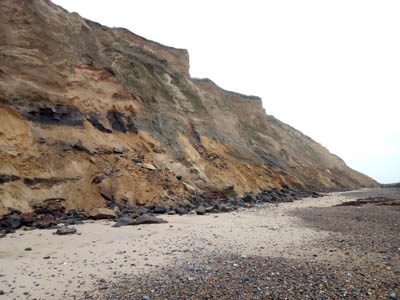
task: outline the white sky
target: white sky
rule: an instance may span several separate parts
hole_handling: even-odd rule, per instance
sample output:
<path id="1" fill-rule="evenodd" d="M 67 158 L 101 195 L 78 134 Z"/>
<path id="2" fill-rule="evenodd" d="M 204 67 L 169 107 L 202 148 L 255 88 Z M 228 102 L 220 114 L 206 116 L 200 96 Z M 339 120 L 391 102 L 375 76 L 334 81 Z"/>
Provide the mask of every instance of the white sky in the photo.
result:
<path id="1" fill-rule="evenodd" d="M 329 0 L 267 0 L 263 1 L 205 0 L 201 1 L 165 0 L 126 1 L 122 0 L 105 1 L 95 0 L 52 0 L 57 4 L 84 17 L 111 27 L 124 27 L 139 35 L 166 45 L 190 50 L 191 77 L 208 77 L 225 89 L 262 97 L 265 111 L 298 129 L 344 159 L 349 166 L 370 176 L 383 183 L 400 181 L 400 1 L 396 0 Z"/>

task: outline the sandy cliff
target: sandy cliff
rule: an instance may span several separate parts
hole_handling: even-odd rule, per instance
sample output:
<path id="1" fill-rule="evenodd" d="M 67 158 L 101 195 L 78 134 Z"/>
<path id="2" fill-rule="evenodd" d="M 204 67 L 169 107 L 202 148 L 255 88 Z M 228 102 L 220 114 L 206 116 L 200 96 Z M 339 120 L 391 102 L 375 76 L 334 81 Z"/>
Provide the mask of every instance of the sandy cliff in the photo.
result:
<path id="1" fill-rule="evenodd" d="M 5 214 L 11 207 L 26 212 L 45 203 L 88 210 L 92 208 L 105 206 L 111 201 L 136 205 L 160 203 L 168 205 L 195 195 L 232 186 L 239 196 L 247 192 L 257 193 L 264 189 L 287 187 L 294 189 L 323 190 L 352 188 L 378 185 L 375 181 L 347 167 L 343 161 L 322 146 L 293 128 L 265 114 L 260 98 L 225 91 L 208 79 L 192 79 L 189 75 L 189 56 L 186 50 L 167 47 L 140 37 L 124 29 L 106 27 L 68 12 L 46 0 L 5 0 L 0 3 L 0 214 Z"/>

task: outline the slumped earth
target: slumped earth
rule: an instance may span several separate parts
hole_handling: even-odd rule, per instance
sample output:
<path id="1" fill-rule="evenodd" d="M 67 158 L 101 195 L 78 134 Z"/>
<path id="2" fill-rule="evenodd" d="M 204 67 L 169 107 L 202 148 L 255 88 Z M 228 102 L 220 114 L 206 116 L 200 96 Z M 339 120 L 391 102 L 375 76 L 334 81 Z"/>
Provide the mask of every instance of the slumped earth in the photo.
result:
<path id="1" fill-rule="evenodd" d="M 290 203 L 268 204 L 249 209 L 242 209 L 236 212 L 204 215 L 162 216 L 169 222 L 165 224 L 113 227 L 110 221 L 99 221 L 76 226 L 78 234 L 63 236 L 52 235 L 55 230 L 18 231 L 0 239 L 0 286 L 4 299 L 220 299 L 398 299 L 400 294 L 400 205 L 400 189 L 365 189 L 357 192 L 333 193 L 321 198 L 309 198 Z M 371 197 L 371 201 L 358 206 L 341 204 L 347 202 Z M 391 205 L 381 205 L 372 200 L 378 197 L 392 198 Z"/>

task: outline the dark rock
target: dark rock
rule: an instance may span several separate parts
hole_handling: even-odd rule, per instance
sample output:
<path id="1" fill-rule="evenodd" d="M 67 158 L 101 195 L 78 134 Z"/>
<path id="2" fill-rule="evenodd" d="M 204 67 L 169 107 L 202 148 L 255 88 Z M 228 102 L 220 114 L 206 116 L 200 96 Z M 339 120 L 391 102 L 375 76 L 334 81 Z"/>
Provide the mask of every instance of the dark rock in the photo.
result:
<path id="1" fill-rule="evenodd" d="M 145 224 L 157 224 L 168 223 L 166 220 L 159 218 L 147 215 L 141 215 L 143 216 L 139 216 L 136 220 L 136 225 Z"/>
<path id="2" fill-rule="evenodd" d="M 167 209 L 165 206 L 155 206 L 154 209 L 154 213 L 159 214 L 163 214 L 167 213 L 168 210 Z"/>
<path id="3" fill-rule="evenodd" d="M 136 210 L 136 214 L 138 215 L 142 215 L 148 213 L 149 211 L 146 207 L 140 206 L 142 207 L 138 207 Z"/>
<path id="4" fill-rule="evenodd" d="M 49 257 L 51 256 L 46 256 L 42 258 L 45 259 L 46 259 L 46 260 L 51 258 Z"/>
<path id="5" fill-rule="evenodd" d="M 114 111 L 111 111 L 107 112 L 107 118 L 113 129 L 122 132 L 122 133 L 131 132 L 136 134 L 138 132 L 136 127 L 131 117 L 124 114 L 120 112 Z"/>
<path id="6" fill-rule="evenodd" d="M 196 207 L 195 211 L 197 215 L 205 215 L 206 213 L 206 208 L 202 206 L 201 206 L 197 208 Z"/>
<path id="7" fill-rule="evenodd" d="M 219 212 L 229 212 L 233 210 L 233 208 L 224 204 L 216 204 L 214 207 L 214 211 Z"/>
<path id="8" fill-rule="evenodd" d="M 172 209 L 168 211 L 168 215 L 176 215 L 177 213 L 175 209 Z"/>
<path id="9" fill-rule="evenodd" d="M 45 229 L 49 228 L 54 225 L 58 224 L 52 215 L 45 215 L 38 221 L 34 223 L 34 226 L 40 229 Z"/>
<path id="10" fill-rule="evenodd" d="M 2 184 L 18 180 L 20 179 L 20 177 L 15 175 L 4 174 L 0 174 L 0 184 Z"/>
<path id="11" fill-rule="evenodd" d="M 84 222 L 80 220 L 74 219 L 69 219 L 64 222 L 67 225 L 80 225 L 84 224 Z"/>
<path id="12" fill-rule="evenodd" d="M 210 213 L 213 212 L 214 208 L 213 206 L 209 206 L 205 208 L 206 213 Z"/>
<path id="13" fill-rule="evenodd" d="M 97 113 L 92 112 L 88 114 L 90 115 L 89 116 L 88 121 L 96 128 L 100 131 L 107 133 L 112 133 L 112 131 L 104 126 L 99 119 Z"/>
<path id="14" fill-rule="evenodd" d="M 399 299 L 396 293 L 395 292 L 391 292 L 393 293 L 390 293 L 389 297 L 391 298 L 389 299 L 395 300 L 399 300 Z"/>
<path id="15" fill-rule="evenodd" d="M 19 215 L 10 215 L 6 217 L 6 221 L 8 222 L 9 226 L 10 227 L 14 230 L 20 228 L 21 226 L 21 216 Z"/>
<path id="16" fill-rule="evenodd" d="M 30 247 L 28 247 L 23 250 L 25 251 L 32 251 L 32 248 Z"/>
<path id="17" fill-rule="evenodd" d="M 255 196 L 251 194 L 248 194 L 241 199 L 246 203 L 252 203 L 256 202 L 256 198 Z"/>
<path id="18" fill-rule="evenodd" d="M 182 180 L 182 176 L 178 175 L 178 176 L 175 177 L 180 181 Z"/>
<path id="19" fill-rule="evenodd" d="M 135 225 L 136 223 L 135 219 L 134 219 L 130 217 L 122 217 L 116 220 L 117 222 L 112 226 L 115 227 L 119 227 L 124 226 Z"/>
<path id="20" fill-rule="evenodd" d="M 36 220 L 33 213 L 25 213 L 21 215 L 21 223 L 23 226 L 27 226 L 29 227 L 33 225 L 33 224 Z"/>
<path id="21" fill-rule="evenodd" d="M 70 106 L 61 105 L 57 105 L 53 107 L 44 107 L 34 110 L 28 112 L 23 115 L 27 120 L 39 123 L 48 125 L 69 126 L 75 127 L 78 126 L 83 126 L 84 116 L 78 108 Z"/>
<path id="22" fill-rule="evenodd" d="M 60 228 L 54 233 L 58 235 L 62 235 L 75 234 L 77 232 L 76 228 L 68 227 L 65 226 Z"/>

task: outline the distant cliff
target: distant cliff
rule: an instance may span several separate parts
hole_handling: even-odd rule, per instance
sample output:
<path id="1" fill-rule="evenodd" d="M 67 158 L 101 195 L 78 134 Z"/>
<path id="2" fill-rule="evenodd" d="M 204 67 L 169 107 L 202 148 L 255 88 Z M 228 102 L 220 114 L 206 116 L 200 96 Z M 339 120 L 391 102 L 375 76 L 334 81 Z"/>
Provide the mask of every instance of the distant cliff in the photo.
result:
<path id="1" fill-rule="evenodd" d="M 186 50 L 167 47 L 138 36 L 125 29 L 109 28 L 82 18 L 78 14 L 70 13 L 46 0 L 2 0 L 0 6 L 0 212 L 4 214 L 11 208 L 27 211 L 42 203 L 57 201 L 67 208 L 89 209 L 104 206 L 110 201 L 123 202 L 132 205 L 157 203 L 170 204 L 188 197 L 232 186 L 238 195 L 267 189 L 287 187 L 302 190 L 323 190 L 346 189 L 378 185 L 374 180 L 347 167 L 343 161 L 322 146 L 293 128 L 264 113 L 261 98 L 225 91 L 208 79 L 192 79 L 189 75 L 189 56 Z"/>

